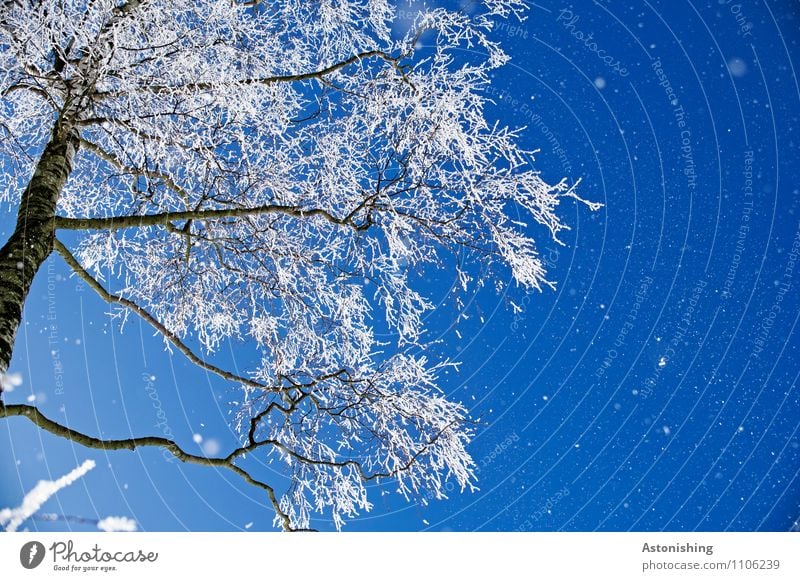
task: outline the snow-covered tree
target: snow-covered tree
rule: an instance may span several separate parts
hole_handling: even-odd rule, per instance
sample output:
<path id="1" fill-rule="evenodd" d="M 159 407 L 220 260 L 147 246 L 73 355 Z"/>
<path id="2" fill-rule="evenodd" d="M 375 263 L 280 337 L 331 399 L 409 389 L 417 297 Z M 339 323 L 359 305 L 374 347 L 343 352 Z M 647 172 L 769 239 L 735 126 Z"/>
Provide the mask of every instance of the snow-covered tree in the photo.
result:
<path id="1" fill-rule="evenodd" d="M 267 492 L 276 513 L 276 524 L 290 530 L 308 528 L 313 511 L 329 512 L 338 528 L 346 518 L 370 508 L 365 482 L 393 478 L 404 495 L 441 494 L 447 477 L 464 489 L 474 486 L 473 462 L 466 448 L 472 434 L 465 407 L 442 396 L 436 377 L 449 362 L 431 360 L 422 317 L 433 305 L 413 283 L 412 270 L 440 262 L 448 251 L 506 269 L 525 290 L 551 284 L 519 215 L 545 226 L 554 238 L 565 226 L 555 212 L 563 197 L 579 198 L 565 181 L 549 186 L 529 164 L 529 154 L 517 145 L 518 133 L 488 121 L 484 113 L 491 72 L 509 59 L 490 35 L 497 18 L 524 17 L 522 0 L 489 0 L 468 14 L 453 8 L 424 8 L 398 32 L 397 9 L 385 0 L 0 0 L 0 199 L 18 212 L 16 226 L 0 252 L 0 376 L 7 371 L 25 300 L 36 272 L 53 250 L 106 301 L 124 313 L 141 317 L 195 364 L 244 388 L 247 402 L 237 411 L 243 444 L 221 459 L 191 455 L 170 439 L 146 436 L 106 441 L 68 429 L 29 405 L 0 404 L 0 416 L 25 416 L 44 429 L 90 447 L 110 450 L 160 445 L 183 461 L 228 468 Z M 235 464 L 243 455 L 274 454 L 286 461 L 292 485 L 280 492 Z M 261 351 L 260 365 L 239 375 L 215 365 L 213 353 L 226 341 L 252 341 Z M 373 329 L 378 316 L 396 335 L 392 345 L 380 344 Z M 458 268 L 461 285 L 482 284 Z M 123 287 L 114 294 L 106 289 L 109 274 Z"/>

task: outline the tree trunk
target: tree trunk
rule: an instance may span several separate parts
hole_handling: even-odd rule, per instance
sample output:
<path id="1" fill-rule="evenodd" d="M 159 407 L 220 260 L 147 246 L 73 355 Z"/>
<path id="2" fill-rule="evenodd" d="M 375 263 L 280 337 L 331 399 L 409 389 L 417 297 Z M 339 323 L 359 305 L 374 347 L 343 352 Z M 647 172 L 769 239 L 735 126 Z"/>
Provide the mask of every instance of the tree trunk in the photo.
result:
<path id="1" fill-rule="evenodd" d="M 23 306 L 35 274 L 53 249 L 54 229 L 54 219 L 57 201 L 71 170 L 77 143 L 71 131 L 57 124 L 55 129 L 37 164 L 32 178 L 22 196 L 15 229 L 6 243 L 0 251 L 0 375 L 6 372 L 11 359 L 16 333 L 21 321 Z"/>

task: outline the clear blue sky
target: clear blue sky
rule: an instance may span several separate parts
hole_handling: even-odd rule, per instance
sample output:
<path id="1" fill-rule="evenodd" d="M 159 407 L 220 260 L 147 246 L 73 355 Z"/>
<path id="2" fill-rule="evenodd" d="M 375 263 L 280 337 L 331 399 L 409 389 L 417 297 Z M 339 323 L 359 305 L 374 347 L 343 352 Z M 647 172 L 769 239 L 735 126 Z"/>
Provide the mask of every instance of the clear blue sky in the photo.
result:
<path id="1" fill-rule="evenodd" d="M 581 196 L 606 204 L 597 214 L 564 203 L 564 216 L 573 226 L 561 248 L 534 230 L 558 290 L 528 295 L 512 287 L 502 295 L 486 289 L 466 297 L 468 319 L 457 320 L 451 294 L 453 271 L 421 273 L 430 296 L 442 305 L 428 323 L 443 355 L 464 361 L 460 373 L 447 375 L 444 386 L 450 396 L 465 403 L 483 421 L 471 450 L 480 468 L 479 493 L 452 493 L 449 500 L 407 505 L 387 482 L 371 489 L 375 510 L 347 524 L 346 530 L 789 530 L 800 516 L 800 419 L 798 336 L 800 265 L 791 251 L 800 247 L 798 135 L 800 100 L 796 70 L 800 35 L 795 2 L 576 2 L 571 5 L 545 0 L 533 5 L 526 22 L 503 25 L 497 32 L 514 60 L 493 79 L 496 102 L 488 114 L 511 126 L 525 126 L 524 143 L 542 149 L 535 162 L 549 181 L 582 178 Z M 169 355 L 151 329 L 131 316 L 122 333 L 95 292 L 79 286 L 58 256 L 42 268 L 28 300 L 11 370 L 23 374 L 24 384 L 5 398 L 13 404 L 34 395 L 43 412 L 79 430 L 106 438 L 171 434 L 188 450 L 224 453 L 237 443 L 229 427 L 230 403 L 241 396 L 234 387 L 193 367 L 180 353 Z M 91 457 L 98 467 L 48 502 L 43 511 L 92 518 L 112 514 L 133 517 L 144 530 L 243 530 L 271 530 L 272 512 L 261 493 L 224 472 L 166 461 L 160 450 L 103 454 L 48 435 L 21 419 L 0 422 L 0 507 L 15 506 L 38 479 L 57 478 Z M 27 521 L 30 529 L 86 529 L 88 525 Z M 261 476 L 280 485 L 280 467 L 249 465 Z M 245 368 L 245 356 L 228 348 L 218 361 Z M 11 213 L 2 219 L 1 237 L 10 234 Z M 324 518 L 313 523 L 324 531 L 333 527 Z"/>

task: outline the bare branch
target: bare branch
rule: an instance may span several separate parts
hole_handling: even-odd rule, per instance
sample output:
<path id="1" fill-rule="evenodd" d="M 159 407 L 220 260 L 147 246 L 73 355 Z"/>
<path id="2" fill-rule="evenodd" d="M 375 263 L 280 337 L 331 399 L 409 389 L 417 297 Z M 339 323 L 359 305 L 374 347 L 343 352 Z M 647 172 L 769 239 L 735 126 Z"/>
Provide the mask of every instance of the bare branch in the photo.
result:
<path id="1" fill-rule="evenodd" d="M 105 440 L 86 435 L 52 420 L 40 412 L 36 407 L 24 404 L 16 405 L 5 405 L 0 401 L 0 419 L 17 416 L 26 418 L 40 428 L 54 435 L 68 439 L 85 447 L 107 451 L 126 450 L 133 451 L 141 447 L 162 447 L 180 461 L 187 463 L 224 468 L 232 471 L 242 478 L 249 484 L 265 490 L 269 499 L 285 530 L 290 532 L 295 530 L 288 516 L 280 507 L 273 488 L 264 482 L 254 478 L 246 471 L 233 463 L 233 457 L 213 458 L 186 453 L 175 441 L 166 438 L 150 436 L 113 440 Z"/>

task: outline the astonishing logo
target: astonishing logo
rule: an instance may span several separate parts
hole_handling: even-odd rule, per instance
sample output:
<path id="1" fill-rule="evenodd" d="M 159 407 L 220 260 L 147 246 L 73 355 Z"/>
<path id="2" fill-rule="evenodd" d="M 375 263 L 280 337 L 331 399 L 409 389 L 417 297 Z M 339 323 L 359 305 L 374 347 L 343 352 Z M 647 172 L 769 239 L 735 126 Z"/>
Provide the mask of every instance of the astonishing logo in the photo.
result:
<path id="1" fill-rule="evenodd" d="M 37 541 L 30 541 L 23 545 L 20 551 L 20 562 L 25 569 L 33 569 L 40 565 L 44 558 L 46 551 L 44 545 Z"/>

